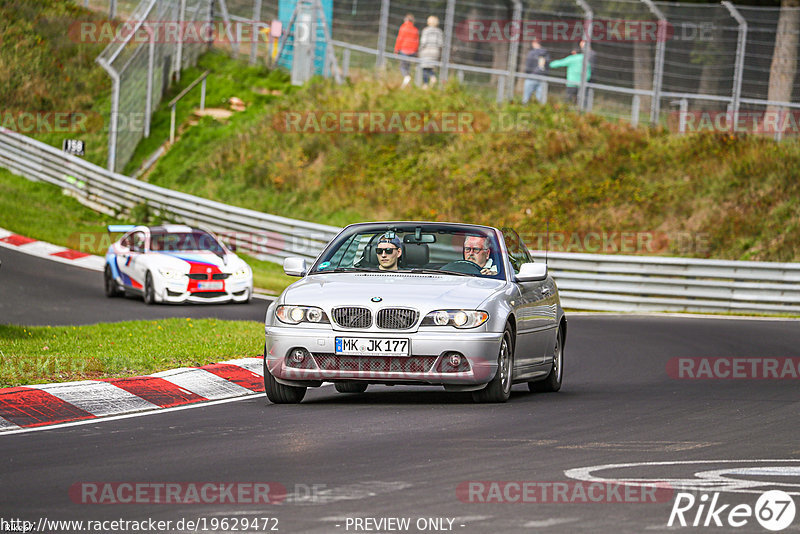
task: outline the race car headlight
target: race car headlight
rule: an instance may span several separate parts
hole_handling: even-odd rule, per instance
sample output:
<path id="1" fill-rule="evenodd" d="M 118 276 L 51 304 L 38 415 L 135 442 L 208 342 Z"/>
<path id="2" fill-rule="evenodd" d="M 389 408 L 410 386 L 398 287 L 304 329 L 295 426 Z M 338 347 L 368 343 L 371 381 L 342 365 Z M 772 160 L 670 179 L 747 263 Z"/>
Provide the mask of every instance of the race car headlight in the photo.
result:
<path id="1" fill-rule="evenodd" d="M 232 277 L 235 279 L 243 279 L 248 277 L 248 273 L 247 269 L 243 268 L 233 272 Z"/>
<path id="2" fill-rule="evenodd" d="M 165 278 L 173 279 L 176 278 L 180 278 L 184 276 L 184 273 L 169 269 L 163 268 L 159 268 L 158 270 L 161 275 Z"/>
<path id="3" fill-rule="evenodd" d="M 488 320 L 489 316 L 487 312 L 480 310 L 436 310 L 427 314 L 421 323 L 421 326 L 453 326 L 457 328 L 473 328 L 482 325 Z"/>
<path id="4" fill-rule="evenodd" d="M 295 306 L 283 305 L 277 307 L 275 313 L 277 318 L 282 322 L 288 324 L 298 324 L 302 322 L 313 323 L 329 323 L 329 319 L 323 310 L 317 307 L 301 306 Z"/>

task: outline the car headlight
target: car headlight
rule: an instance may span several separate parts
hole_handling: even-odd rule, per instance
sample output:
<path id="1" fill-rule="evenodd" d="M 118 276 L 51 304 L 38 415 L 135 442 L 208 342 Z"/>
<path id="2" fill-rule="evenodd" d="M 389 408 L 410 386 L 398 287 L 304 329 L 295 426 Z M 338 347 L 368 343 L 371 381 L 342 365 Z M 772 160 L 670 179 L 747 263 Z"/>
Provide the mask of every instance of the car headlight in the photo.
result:
<path id="1" fill-rule="evenodd" d="M 421 326 L 453 326 L 457 328 L 473 328 L 482 325 L 488 320 L 489 316 L 487 312 L 480 310 L 436 310 L 427 314 L 421 323 Z"/>
<path id="2" fill-rule="evenodd" d="M 232 277 L 235 279 L 242 279 L 247 278 L 249 274 L 247 269 L 243 268 L 237 270 L 232 273 Z"/>
<path id="3" fill-rule="evenodd" d="M 185 276 L 185 274 L 171 269 L 159 268 L 158 270 L 161 275 L 165 278 L 173 279 L 178 278 Z"/>
<path id="4" fill-rule="evenodd" d="M 313 323 L 325 323 L 329 324 L 329 319 L 323 310 L 317 307 L 281 305 L 276 308 L 275 315 L 282 322 L 288 324 L 298 324 L 302 322 Z"/>

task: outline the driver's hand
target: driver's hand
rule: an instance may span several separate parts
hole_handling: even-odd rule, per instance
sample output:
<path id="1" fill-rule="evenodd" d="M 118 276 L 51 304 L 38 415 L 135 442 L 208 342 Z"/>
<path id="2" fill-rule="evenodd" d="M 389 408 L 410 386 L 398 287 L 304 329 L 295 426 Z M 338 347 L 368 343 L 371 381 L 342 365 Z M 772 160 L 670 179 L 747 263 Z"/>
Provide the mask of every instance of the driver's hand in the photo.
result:
<path id="1" fill-rule="evenodd" d="M 491 269 L 486 268 L 482 268 L 480 272 L 480 274 L 485 275 L 495 275 L 498 273 L 497 272 Z"/>

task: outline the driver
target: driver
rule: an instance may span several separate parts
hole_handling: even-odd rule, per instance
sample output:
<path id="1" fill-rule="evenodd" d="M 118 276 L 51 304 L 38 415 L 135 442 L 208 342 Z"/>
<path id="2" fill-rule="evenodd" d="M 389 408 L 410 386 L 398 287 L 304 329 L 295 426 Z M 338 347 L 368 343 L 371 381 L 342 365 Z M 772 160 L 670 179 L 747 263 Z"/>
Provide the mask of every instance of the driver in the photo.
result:
<path id="1" fill-rule="evenodd" d="M 469 236 L 465 239 L 464 246 L 464 259 L 472 262 L 478 265 L 481 269 L 481 275 L 497 275 L 497 269 L 493 264 L 493 260 L 489 257 L 491 250 L 488 244 L 486 237 L 478 236 Z"/>
<path id="2" fill-rule="evenodd" d="M 380 238 L 375 250 L 376 252 L 380 270 L 398 270 L 398 263 L 399 259 L 402 254 L 401 242 L 399 238 L 395 236 L 390 238 L 384 235 Z"/>

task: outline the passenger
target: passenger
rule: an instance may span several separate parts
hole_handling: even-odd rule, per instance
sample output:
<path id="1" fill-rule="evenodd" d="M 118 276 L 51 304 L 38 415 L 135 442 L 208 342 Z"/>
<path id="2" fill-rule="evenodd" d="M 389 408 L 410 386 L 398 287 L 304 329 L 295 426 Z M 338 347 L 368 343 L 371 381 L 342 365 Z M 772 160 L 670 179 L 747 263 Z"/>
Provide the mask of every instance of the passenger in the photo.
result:
<path id="1" fill-rule="evenodd" d="M 390 238 L 386 236 L 382 236 L 379 240 L 376 248 L 376 252 L 380 270 L 398 270 L 398 265 L 399 259 L 402 254 L 401 242 L 399 238 L 395 236 Z"/>
<path id="2" fill-rule="evenodd" d="M 491 250 L 486 237 L 476 236 L 469 236 L 465 239 L 464 246 L 464 259 L 472 262 L 481 267 L 481 275 L 497 275 L 497 268 L 493 265 L 493 261 L 490 257 Z"/>

